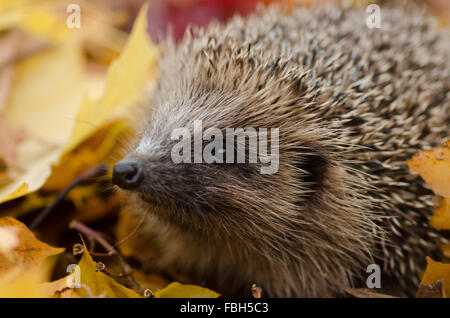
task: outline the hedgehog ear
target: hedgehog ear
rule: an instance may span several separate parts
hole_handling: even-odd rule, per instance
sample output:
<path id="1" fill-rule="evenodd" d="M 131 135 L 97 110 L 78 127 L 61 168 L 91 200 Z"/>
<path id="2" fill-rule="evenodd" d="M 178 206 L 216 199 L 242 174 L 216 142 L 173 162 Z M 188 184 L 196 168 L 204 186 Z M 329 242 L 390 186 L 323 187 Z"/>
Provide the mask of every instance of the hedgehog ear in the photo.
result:
<path id="1" fill-rule="evenodd" d="M 302 182 L 307 184 L 307 188 L 311 190 L 316 190 L 321 184 L 324 177 L 326 173 L 328 164 L 326 156 L 322 153 L 318 151 L 312 149 L 308 149 L 308 152 L 300 154 L 299 159 L 295 165 L 300 171 Z"/>

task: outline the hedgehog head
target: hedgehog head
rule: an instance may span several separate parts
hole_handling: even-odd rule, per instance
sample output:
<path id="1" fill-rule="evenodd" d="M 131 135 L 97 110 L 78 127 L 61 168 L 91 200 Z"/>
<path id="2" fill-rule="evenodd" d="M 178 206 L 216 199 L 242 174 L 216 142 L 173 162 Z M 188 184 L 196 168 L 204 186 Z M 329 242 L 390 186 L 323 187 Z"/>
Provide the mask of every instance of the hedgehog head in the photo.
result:
<path id="1" fill-rule="evenodd" d="M 235 258 L 252 257 L 284 268 L 293 263 L 303 264 L 299 272 L 307 269 L 312 259 L 317 273 L 328 273 L 310 283 L 316 284 L 333 276 L 343 284 L 341 277 L 349 278 L 346 268 L 369 259 L 376 227 L 363 191 L 366 187 L 361 178 L 347 166 L 341 153 L 352 149 L 342 143 L 338 134 L 329 128 L 325 129 L 320 123 L 320 105 L 309 74 L 291 63 L 276 56 L 265 56 L 244 41 L 233 41 L 233 36 L 219 38 L 201 34 L 199 41 L 186 36 L 179 50 L 168 44 L 163 59 L 155 92 L 152 97 L 149 116 L 136 147 L 115 167 L 116 183 L 127 191 L 131 202 L 142 210 L 148 211 L 180 231 L 188 231 L 224 248 Z M 240 127 L 244 132 L 244 142 L 227 133 L 227 129 L 234 129 L 235 134 Z M 266 155 L 251 143 L 251 132 L 256 132 L 257 145 L 265 144 Z M 221 159 L 207 162 L 206 153 Z M 243 150 L 245 162 L 236 161 Z M 271 166 L 277 169 L 265 174 L 264 169 Z M 226 162 L 229 154 L 234 156 L 234 162 Z M 256 153 L 256 161 L 250 162 L 251 153 Z M 210 33 L 222 34 L 210 26 Z M 200 157 L 194 158 L 200 148 Z"/>

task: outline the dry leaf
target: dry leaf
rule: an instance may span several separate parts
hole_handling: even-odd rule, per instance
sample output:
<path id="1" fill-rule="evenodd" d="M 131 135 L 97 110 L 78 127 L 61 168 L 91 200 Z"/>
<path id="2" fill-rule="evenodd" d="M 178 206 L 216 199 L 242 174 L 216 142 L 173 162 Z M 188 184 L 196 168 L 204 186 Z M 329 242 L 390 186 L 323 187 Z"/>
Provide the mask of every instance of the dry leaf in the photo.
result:
<path id="1" fill-rule="evenodd" d="M 440 247 L 444 256 L 447 258 L 450 258 L 450 244 L 440 244 Z"/>
<path id="2" fill-rule="evenodd" d="M 47 297 L 48 294 L 41 284 L 48 279 L 50 265 L 45 263 L 47 257 L 55 255 L 64 251 L 64 248 L 54 248 L 36 239 L 35 235 L 22 223 L 10 217 L 0 218 L 0 298 L 7 297 L 14 298 L 43 297 Z"/>
<path id="3" fill-rule="evenodd" d="M 450 230 L 450 198 L 443 198 L 438 206 L 435 211 L 430 221 L 430 224 L 435 228 L 439 230 Z M 450 179 L 449 182 L 450 184 Z"/>
<path id="4" fill-rule="evenodd" d="M 421 284 L 429 286 L 434 285 L 439 281 L 442 281 L 443 287 L 444 292 L 447 297 L 450 295 L 450 264 L 445 264 L 438 262 L 433 261 L 430 257 L 427 257 L 427 267 L 424 274 L 422 279 Z"/>
<path id="5" fill-rule="evenodd" d="M 429 151 L 422 151 L 407 162 L 408 166 L 414 171 L 420 174 L 421 176 L 431 187 L 436 194 L 446 197 L 450 197 L 450 141 L 447 141 L 446 145 Z"/>
<path id="6" fill-rule="evenodd" d="M 56 163 L 62 154 L 64 145 L 69 138 L 84 86 L 83 59 L 79 43 L 76 39 L 72 39 L 59 47 L 29 58 L 17 64 L 15 81 L 7 104 L 4 110 L 4 117 L 9 123 L 26 131 L 28 137 L 17 146 L 17 164 L 23 172 L 12 182 L 0 188 L 0 203 L 39 189 L 44 183 L 50 174 L 52 164 Z"/>
<path id="7" fill-rule="evenodd" d="M 41 264 L 47 257 L 59 254 L 63 252 L 64 248 L 54 248 L 38 240 L 32 232 L 22 223 L 10 217 L 0 218 L 0 229 L 7 231 L 10 233 L 9 239 L 11 239 L 11 233 L 13 233 L 17 236 L 16 241 L 13 245 L 14 247 L 10 248 L 7 253 L 0 253 L 0 275 L 1 275 L 16 269 L 26 269 L 35 268 Z"/>
<path id="8" fill-rule="evenodd" d="M 77 124 L 74 128 L 71 138 L 66 146 L 66 151 L 72 150 L 84 140 L 95 132 L 101 125 L 106 123 L 112 119 L 111 116 L 118 118 L 125 118 L 130 111 L 130 107 L 135 106 L 144 95 L 145 88 L 148 83 L 151 67 L 154 66 L 157 60 L 157 52 L 155 48 L 152 44 L 147 34 L 147 23 L 146 19 L 147 5 L 144 5 L 141 10 L 136 20 L 132 32 L 120 57 L 112 63 L 108 71 L 106 81 L 104 95 L 98 100 L 92 100 L 85 97 L 81 106 L 76 120 Z"/>
<path id="9" fill-rule="evenodd" d="M 56 50 L 30 58 L 21 63 L 21 76 L 13 89 L 11 101 L 5 112 L 6 118 L 19 127 L 24 127 L 28 133 L 36 138 L 30 138 L 21 143 L 18 150 L 18 164 L 25 171 L 13 182 L 0 188 L 0 203 L 16 198 L 41 188 L 50 175 L 52 165 L 57 163 L 63 154 L 72 150 L 105 124 L 123 117 L 142 95 L 148 80 L 150 68 L 156 61 L 156 50 L 151 44 L 146 32 L 145 6 L 141 11 L 126 46 L 119 59 L 113 62 L 108 72 L 104 94 L 99 100 L 92 100 L 85 95 L 80 107 L 79 98 L 86 84 L 86 78 L 84 78 L 79 40 L 69 38 Z M 42 85 L 36 86 L 36 81 Z"/>
<path id="10" fill-rule="evenodd" d="M 77 293 L 82 297 L 85 298 L 89 297 L 91 292 L 95 296 L 103 295 L 108 298 L 138 298 L 141 296 L 134 291 L 116 282 L 114 279 L 100 271 L 96 271 L 96 264 L 92 258 L 84 245 L 84 252 L 81 260 L 78 265 L 80 270 L 80 281 L 82 286 L 85 285 L 90 289 L 83 287 L 77 289 Z"/>
<path id="11" fill-rule="evenodd" d="M 152 291 L 162 289 L 166 286 L 167 286 L 169 282 L 165 279 L 155 274 L 147 274 L 138 270 L 133 270 L 133 276 L 135 280 L 139 283 L 143 290 L 148 289 Z"/>
<path id="12" fill-rule="evenodd" d="M 262 291 L 261 287 L 259 287 L 255 284 L 254 283 L 251 287 L 252 296 L 255 298 L 261 298 L 262 292 Z"/>
<path id="13" fill-rule="evenodd" d="M 154 293 L 156 298 L 216 298 L 220 296 L 220 295 L 213 291 L 209 289 L 198 286 L 192 285 L 186 285 L 178 283 L 179 282 L 175 282 L 170 284 L 165 288 Z"/>
<path id="14" fill-rule="evenodd" d="M 0 227 L 0 252 L 4 254 L 8 253 L 19 244 L 19 239 L 17 234 L 14 228 L 12 227 Z"/>
<path id="15" fill-rule="evenodd" d="M 70 288 L 75 285 L 74 274 L 70 274 L 67 276 L 52 282 L 47 282 L 41 284 L 42 289 L 46 297 L 59 298 L 79 298 L 81 297 L 75 288 Z"/>
<path id="16" fill-rule="evenodd" d="M 111 158 L 111 155 L 118 145 L 118 140 L 121 140 L 129 131 L 126 125 L 122 121 L 117 121 L 98 130 L 94 135 L 84 142 L 74 150 L 62 156 L 59 163 L 52 167 L 52 174 L 43 186 L 43 190 L 48 191 L 61 191 L 71 184 L 72 182 L 84 172 L 101 162 L 111 166 L 115 163 Z"/>
<path id="17" fill-rule="evenodd" d="M 444 287 L 442 280 L 437 280 L 434 284 L 426 285 L 422 283 L 419 286 L 418 292 L 417 295 L 418 298 L 446 298 Z"/>
<path id="18" fill-rule="evenodd" d="M 43 267 L 38 267 L 23 271 L 17 268 L 12 270 L 7 273 L 0 276 L 0 298 L 36 298 L 47 297 L 47 293 L 40 283 L 48 279 L 48 271 Z"/>
<path id="19" fill-rule="evenodd" d="M 17 146 L 26 136 L 24 132 L 15 128 L 11 124 L 1 117 L 0 118 L 0 161 L 3 161 L 6 167 L 16 167 L 16 150 Z"/>

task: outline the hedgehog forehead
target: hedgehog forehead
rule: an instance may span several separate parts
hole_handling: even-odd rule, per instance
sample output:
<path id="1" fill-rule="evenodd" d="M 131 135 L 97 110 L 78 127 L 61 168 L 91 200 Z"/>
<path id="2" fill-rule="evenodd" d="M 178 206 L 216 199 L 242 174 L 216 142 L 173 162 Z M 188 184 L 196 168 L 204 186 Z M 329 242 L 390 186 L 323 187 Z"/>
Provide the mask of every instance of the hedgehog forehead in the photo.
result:
<path id="1" fill-rule="evenodd" d="M 140 140 L 134 152 L 141 156 L 155 158 L 162 158 L 170 155 L 171 147 L 178 141 L 172 136 L 177 130 L 182 129 L 188 132 L 193 139 L 194 133 L 194 126 L 199 122 L 202 128 L 202 132 L 211 127 L 222 129 L 232 125 L 232 121 L 224 119 L 223 108 L 217 107 L 209 107 L 207 103 L 220 103 L 220 100 L 215 102 L 204 100 L 198 100 L 196 101 L 183 101 L 184 105 L 172 103 L 167 103 L 164 105 L 159 105 L 155 106 L 147 124 L 140 134 Z M 204 106 L 199 104 L 204 102 Z"/>

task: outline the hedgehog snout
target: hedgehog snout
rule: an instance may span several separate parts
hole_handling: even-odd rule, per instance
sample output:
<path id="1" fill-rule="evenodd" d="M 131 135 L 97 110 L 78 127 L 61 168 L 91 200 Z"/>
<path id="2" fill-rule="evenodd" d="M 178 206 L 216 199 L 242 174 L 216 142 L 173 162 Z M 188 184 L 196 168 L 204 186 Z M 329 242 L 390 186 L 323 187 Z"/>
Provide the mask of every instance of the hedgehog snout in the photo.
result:
<path id="1" fill-rule="evenodd" d="M 113 170 L 112 179 L 112 183 L 124 189 L 133 189 L 140 185 L 144 178 L 142 163 L 137 159 L 126 159 L 119 162 L 114 166 Z"/>

